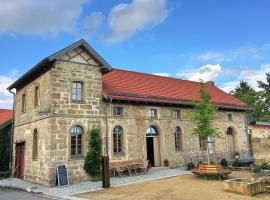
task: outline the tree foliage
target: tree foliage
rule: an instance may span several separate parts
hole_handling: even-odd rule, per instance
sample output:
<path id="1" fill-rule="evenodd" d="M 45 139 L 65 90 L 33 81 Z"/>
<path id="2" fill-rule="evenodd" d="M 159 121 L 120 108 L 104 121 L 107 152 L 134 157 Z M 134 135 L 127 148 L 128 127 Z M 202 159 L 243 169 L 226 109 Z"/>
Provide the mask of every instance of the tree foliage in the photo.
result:
<path id="1" fill-rule="evenodd" d="M 90 134 L 88 151 L 85 159 L 84 166 L 85 171 L 90 175 L 94 177 L 100 176 L 101 172 L 101 163 L 100 159 L 102 152 L 102 146 L 100 134 L 100 129 L 95 128 L 91 130 Z"/>
<path id="2" fill-rule="evenodd" d="M 267 83 L 263 83 L 262 81 L 258 81 L 259 87 L 263 89 L 262 91 L 256 91 L 250 86 L 248 82 L 244 81 L 240 81 L 239 85 L 232 91 L 230 93 L 235 97 L 239 99 L 247 104 L 252 107 L 253 110 L 249 112 L 247 116 L 249 121 L 253 120 L 260 121 L 266 121 L 268 120 L 269 110 L 269 105 L 270 97 L 269 92 L 270 82 L 270 74 L 268 74 Z"/>
<path id="3" fill-rule="evenodd" d="M 216 109 L 216 108 L 210 100 L 211 100 L 211 95 L 206 91 L 204 87 L 204 83 L 201 82 L 200 87 L 200 92 L 199 90 L 200 95 L 200 99 L 198 101 L 194 101 L 193 103 L 194 107 L 192 117 L 193 123 L 194 121 L 195 126 L 192 130 L 192 134 L 199 136 L 200 139 L 204 139 L 213 138 L 217 136 L 216 129 L 213 128 L 212 121 L 213 120 Z"/>

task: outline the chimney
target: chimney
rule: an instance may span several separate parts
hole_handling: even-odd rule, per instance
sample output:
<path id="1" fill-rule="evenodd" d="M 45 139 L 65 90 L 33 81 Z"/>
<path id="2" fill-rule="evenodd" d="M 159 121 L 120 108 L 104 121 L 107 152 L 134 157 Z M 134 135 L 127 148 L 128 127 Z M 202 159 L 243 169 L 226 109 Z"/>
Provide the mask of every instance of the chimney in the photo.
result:
<path id="1" fill-rule="evenodd" d="M 211 85 L 214 86 L 215 86 L 214 81 L 207 81 L 206 83 Z"/>

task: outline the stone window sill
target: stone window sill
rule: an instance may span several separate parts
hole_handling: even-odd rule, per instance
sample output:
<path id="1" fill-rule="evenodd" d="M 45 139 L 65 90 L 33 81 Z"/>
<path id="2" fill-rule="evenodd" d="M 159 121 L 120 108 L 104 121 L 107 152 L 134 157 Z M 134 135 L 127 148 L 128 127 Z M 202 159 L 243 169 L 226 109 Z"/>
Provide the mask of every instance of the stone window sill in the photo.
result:
<path id="1" fill-rule="evenodd" d="M 79 101 L 75 100 L 72 100 L 71 103 L 78 104 L 85 104 L 87 102 L 84 100 Z"/>
<path id="2" fill-rule="evenodd" d="M 72 156 L 71 155 L 70 160 L 83 160 L 85 158 L 82 156 Z"/>

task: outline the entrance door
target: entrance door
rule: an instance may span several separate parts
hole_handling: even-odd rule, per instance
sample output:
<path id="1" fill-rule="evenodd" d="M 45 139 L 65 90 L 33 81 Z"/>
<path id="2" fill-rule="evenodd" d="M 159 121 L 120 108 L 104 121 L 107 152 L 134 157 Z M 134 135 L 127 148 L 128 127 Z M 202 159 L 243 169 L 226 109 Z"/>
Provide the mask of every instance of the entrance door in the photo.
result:
<path id="1" fill-rule="evenodd" d="M 21 142 L 16 144 L 16 149 L 15 166 L 15 176 L 16 178 L 20 178 L 23 179 L 24 163 L 24 155 L 25 143 L 23 142 Z"/>
<path id="2" fill-rule="evenodd" d="M 154 144 L 153 137 L 147 137 L 147 161 L 148 159 L 151 164 L 151 166 L 155 166 L 154 151 Z"/>

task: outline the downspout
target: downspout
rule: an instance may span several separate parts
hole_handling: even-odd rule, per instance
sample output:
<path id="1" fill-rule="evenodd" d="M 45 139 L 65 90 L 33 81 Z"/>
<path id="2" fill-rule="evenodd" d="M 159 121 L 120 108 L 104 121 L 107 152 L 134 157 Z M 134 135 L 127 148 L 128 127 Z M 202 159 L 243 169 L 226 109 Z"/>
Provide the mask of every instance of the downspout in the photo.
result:
<path id="1" fill-rule="evenodd" d="M 12 174 L 13 158 L 13 145 L 14 135 L 14 131 L 15 123 L 14 125 L 15 119 L 15 97 L 16 93 L 11 91 L 12 90 L 8 90 L 12 95 L 13 93 L 13 105 L 12 120 L 12 129 L 10 139 L 11 139 L 10 144 L 11 148 L 10 149 L 10 166 L 9 171 L 10 169 L 10 174 Z"/>
<path id="2" fill-rule="evenodd" d="M 109 156 L 109 151 L 108 142 L 109 128 L 108 115 L 109 105 L 112 101 L 112 99 L 107 97 L 105 94 L 104 97 L 105 98 L 107 102 L 106 101 L 105 106 L 106 112 L 105 110 L 106 116 L 106 134 L 105 147 L 105 151 L 107 156 Z"/>
<path id="3" fill-rule="evenodd" d="M 246 111 L 245 114 L 245 119 L 246 133 L 247 138 L 248 142 L 249 155 L 253 158 L 254 154 L 253 156 L 253 150 L 252 143 L 251 139 L 252 139 L 249 132 L 248 131 L 248 121 L 247 117 L 248 111 Z"/>

